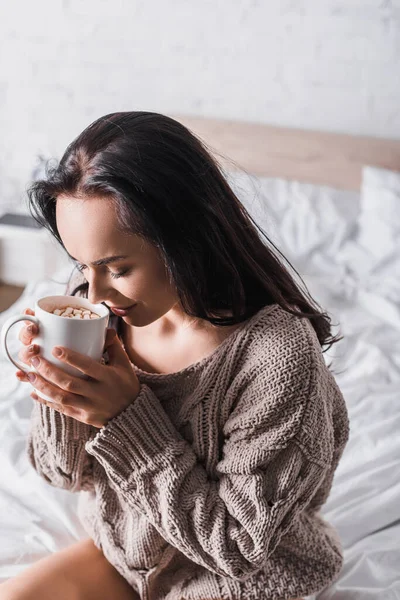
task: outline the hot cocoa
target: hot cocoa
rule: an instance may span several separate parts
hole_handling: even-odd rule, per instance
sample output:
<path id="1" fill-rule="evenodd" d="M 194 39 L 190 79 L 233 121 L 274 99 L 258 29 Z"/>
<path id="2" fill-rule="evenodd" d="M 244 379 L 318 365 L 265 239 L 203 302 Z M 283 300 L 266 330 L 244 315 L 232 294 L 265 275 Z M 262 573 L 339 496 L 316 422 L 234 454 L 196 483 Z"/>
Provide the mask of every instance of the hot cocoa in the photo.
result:
<path id="1" fill-rule="evenodd" d="M 50 312 L 55 315 L 67 318 L 82 319 L 95 319 L 100 318 L 99 315 L 85 308 L 76 308 L 68 306 L 64 308 L 58 308 Z"/>

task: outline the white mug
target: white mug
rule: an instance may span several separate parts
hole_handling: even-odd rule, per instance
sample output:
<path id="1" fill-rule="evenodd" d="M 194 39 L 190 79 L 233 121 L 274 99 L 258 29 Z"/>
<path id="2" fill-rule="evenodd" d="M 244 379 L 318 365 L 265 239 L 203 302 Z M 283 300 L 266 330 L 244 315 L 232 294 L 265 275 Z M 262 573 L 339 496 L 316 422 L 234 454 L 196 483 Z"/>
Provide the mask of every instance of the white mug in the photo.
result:
<path id="1" fill-rule="evenodd" d="M 92 304 L 87 299 L 73 296 L 59 295 L 42 297 L 36 301 L 34 308 L 35 316 L 23 314 L 13 316 L 6 320 L 1 331 L 1 348 L 11 362 L 20 370 L 26 373 L 33 371 L 37 372 L 33 366 L 19 363 L 10 355 L 7 345 L 7 335 L 11 327 L 19 321 L 32 321 L 38 328 L 39 332 L 32 342 L 40 347 L 40 356 L 72 375 L 83 378 L 88 377 L 76 368 L 57 359 L 52 353 L 54 346 L 61 346 L 78 352 L 100 362 L 103 354 L 109 318 L 109 309 L 101 304 Z M 99 316 L 99 318 L 90 319 L 66 318 L 51 313 L 56 309 L 68 307 L 88 309 Z M 52 399 L 35 388 L 35 394 L 52 403 Z"/>

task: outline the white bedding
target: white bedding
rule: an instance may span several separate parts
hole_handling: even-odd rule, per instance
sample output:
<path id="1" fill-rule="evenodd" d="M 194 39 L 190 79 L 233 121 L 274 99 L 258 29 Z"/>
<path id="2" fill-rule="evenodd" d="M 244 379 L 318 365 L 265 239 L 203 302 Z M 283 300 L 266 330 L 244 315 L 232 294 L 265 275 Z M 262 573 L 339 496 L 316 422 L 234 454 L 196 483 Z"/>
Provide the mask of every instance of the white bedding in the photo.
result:
<path id="1" fill-rule="evenodd" d="M 339 599 L 400 599 L 400 299 L 400 177 L 378 169 L 365 168 L 362 195 L 276 179 L 259 179 L 236 175 L 232 177 L 232 184 L 247 207 L 278 247 L 300 273 L 313 297 L 331 315 L 335 333 L 339 332 L 345 338 L 323 355 L 328 363 L 332 360 L 336 378 L 346 399 L 350 418 L 350 438 L 336 473 L 331 494 L 321 513 L 338 529 L 344 548 L 345 563 L 337 582 L 317 595 L 318 600 Z M 87 537 L 76 515 L 77 495 L 51 487 L 37 475 L 28 462 L 25 451 L 32 401 L 29 396 L 31 385 L 16 380 L 14 367 L 1 354 L 0 362 L 0 581 L 15 575 L 38 559 Z M 0 315 L 0 327 L 8 317 L 34 305 L 35 297 L 63 293 L 70 268 L 63 268 L 50 280 L 32 282 L 14 305 Z M 8 338 L 15 357 L 20 346 L 16 336 L 21 326 L 16 325 Z M 368 248 L 374 225 L 384 233 L 385 239 L 382 245 L 374 238 L 374 248 Z M 381 200 L 385 197 L 386 209 L 382 211 Z"/>

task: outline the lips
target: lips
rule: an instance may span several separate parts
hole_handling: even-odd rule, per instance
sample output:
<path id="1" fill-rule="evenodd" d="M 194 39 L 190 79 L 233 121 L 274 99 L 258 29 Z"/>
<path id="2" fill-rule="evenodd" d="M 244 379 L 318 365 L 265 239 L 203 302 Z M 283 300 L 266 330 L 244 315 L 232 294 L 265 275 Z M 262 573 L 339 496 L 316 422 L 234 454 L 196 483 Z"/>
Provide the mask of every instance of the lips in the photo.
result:
<path id="1" fill-rule="evenodd" d="M 114 307 L 109 306 L 109 307 L 112 311 L 113 309 L 120 310 L 127 310 L 133 307 L 134 305 L 135 304 L 128 306 L 127 307 L 123 307 L 113 306 Z"/>
<path id="2" fill-rule="evenodd" d="M 115 307 L 109 307 L 111 311 L 115 314 L 119 316 L 124 316 L 128 314 L 130 310 L 134 308 L 137 305 L 135 304 L 132 305 L 123 309 L 119 309 Z"/>

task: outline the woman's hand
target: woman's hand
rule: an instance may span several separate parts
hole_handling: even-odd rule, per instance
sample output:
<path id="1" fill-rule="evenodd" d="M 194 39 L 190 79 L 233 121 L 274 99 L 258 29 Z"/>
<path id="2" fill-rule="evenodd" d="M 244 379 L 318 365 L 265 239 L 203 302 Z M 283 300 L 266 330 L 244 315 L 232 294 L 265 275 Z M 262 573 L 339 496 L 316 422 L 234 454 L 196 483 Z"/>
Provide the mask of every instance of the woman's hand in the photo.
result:
<path id="1" fill-rule="evenodd" d="M 138 396 L 140 389 L 140 383 L 133 369 L 130 361 L 114 329 L 108 329 L 104 349 L 108 351 L 109 363 L 105 365 L 98 362 L 87 356 L 66 348 L 61 348 L 62 352 L 61 356 L 56 355 L 56 347 L 52 353 L 57 359 L 78 369 L 89 378 L 83 379 L 71 375 L 39 356 L 34 357 L 40 360 L 39 365 L 33 364 L 38 373 L 30 373 L 26 375 L 21 371 L 17 371 L 16 375 L 22 381 L 30 382 L 35 388 L 51 398 L 53 403 L 47 402 L 34 394 L 30 394 L 35 400 L 76 419 L 84 423 L 100 428 L 106 425 L 109 421 L 127 408 Z M 33 375 L 36 380 L 27 379 Z"/>
<path id="2" fill-rule="evenodd" d="M 21 349 L 18 353 L 18 357 L 21 362 L 29 366 L 31 358 L 36 355 L 39 351 L 39 346 L 32 344 L 34 337 L 38 335 L 38 328 L 35 324 L 30 321 L 23 321 L 27 326 L 22 327 L 19 333 L 18 337 L 25 347 Z M 28 308 L 23 311 L 24 314 L 28 314 L 33 316 L 36 314 L 32 309 Z M 22 373 L 20 370 L 18 373 Z"/>

